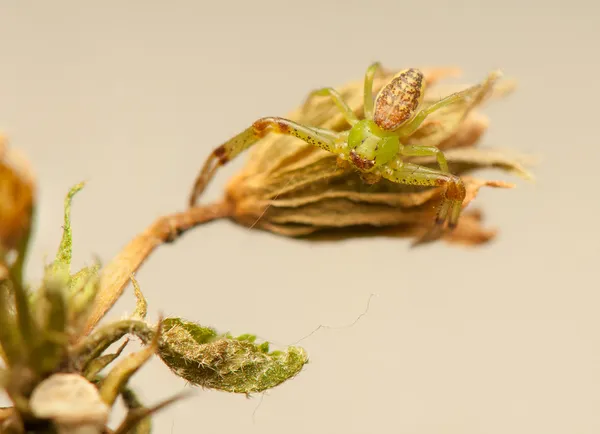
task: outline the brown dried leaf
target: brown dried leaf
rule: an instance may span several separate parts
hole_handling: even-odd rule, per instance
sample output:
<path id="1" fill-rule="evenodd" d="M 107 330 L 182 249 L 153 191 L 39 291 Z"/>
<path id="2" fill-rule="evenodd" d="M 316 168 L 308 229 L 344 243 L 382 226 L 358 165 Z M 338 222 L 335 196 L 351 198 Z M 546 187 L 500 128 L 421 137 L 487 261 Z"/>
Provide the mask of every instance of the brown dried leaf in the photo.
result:
<path id="1" fill-rule="evenodd" d="M 339 230 L 317 231 L 307 234 L 307 238 L 313 242 L 326 241 L 334 241 L 342 239 L 379 236 L 405 238 L 411 238 L 416 240 L 420 240 L 426 235 L 428 228 L 422 226 L 410 225 L 399 225 L 380 228 L 376 227 L 364 227 L 359 230 L 356 228 L 344 228 Z M 457 244 L 461 244 L 467 246 L 474 246 L 485 243 L 492 240 L 497 234 L 497 229 L 485 229 L 482 225 L 483 216 L 481 210 L 471 210 L 466 212 L 462 215 L 457 228 L 453 231 L 443 236 L 444 240 Z"/>
<path id="2" fill-rule="evenodd" d="M 376 227 L 404 225 L 410 224 L 425 227 L 430 224 L 435 215 L 437 203 L 441 200 L 441 191 L 437 189 L 430 189 L 419 192 L 371 193 L 362 193 L 355 191 L 332 190 L 324 189 L 321 194 L 315 194 L 309 197 L 303 197 L 304 201 L 294 199 L 286 201 L 277 199 L 262 201 L 262 208 L 257 207 L 261 200 L 256 197 L 241 197 L 237 205 L 249 205 L 245 210 L 237 208 L 234 213 L 235 219 L 242 224 L 264 228 L 288 236 L 290 228 L 292 234 L 305 235 L 326 229 L 357 226 L 372 226 Z M 490 181 L 467 177 L 463 177 L 468 194 L 462 207 L 467 206 L 476 196 L 481 187 L 510 188 L 514 185 L 498 181 Z M 397 187 L 391 183 L 391 187 Z"/>

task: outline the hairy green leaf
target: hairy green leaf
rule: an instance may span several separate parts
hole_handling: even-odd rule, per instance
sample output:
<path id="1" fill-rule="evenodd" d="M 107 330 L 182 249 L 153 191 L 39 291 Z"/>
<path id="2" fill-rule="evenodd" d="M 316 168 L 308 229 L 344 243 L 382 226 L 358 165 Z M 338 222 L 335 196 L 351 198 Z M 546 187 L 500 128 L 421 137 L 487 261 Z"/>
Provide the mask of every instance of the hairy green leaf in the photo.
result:
<path id="1" fill-rule="evenodd" d="M 256 337 L 252 335 L 243 335 L 237 338 L 226 335 L 218 336 L 215 330 L 178 318 L 168 318 L 163 321 L 164 332 L 159 349 L 159 356 L 174 373 L 195 385 L 229 392 L 249 394 L 266 390 L 275 387 L 297 375 L 308 361 L 306 353 L 301 347 L 290 347 L 285 351 L 270 352 L 268 343 L 258 344 L 254 343 Z"/>

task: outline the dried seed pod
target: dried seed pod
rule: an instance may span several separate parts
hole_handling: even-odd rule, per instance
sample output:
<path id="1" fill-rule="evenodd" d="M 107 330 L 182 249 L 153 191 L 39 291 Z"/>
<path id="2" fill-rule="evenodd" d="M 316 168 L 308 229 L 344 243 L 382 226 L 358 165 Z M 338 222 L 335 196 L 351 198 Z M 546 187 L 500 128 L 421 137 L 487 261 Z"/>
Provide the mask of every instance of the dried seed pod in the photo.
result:
<path id="1" fill-rule="evenodd" d="M 381 180 L 372 184 L 365 182 L 365 176 L 340 163 L 334 155 L 287 136 L 269 134 L 251 149 L 245 167 L 232 178 L 226 188 L 225 200 L 231 208 L 232 219 L 245 226 L 262 229 L 286 236 L 309 236 L 313 238 L 347 237 L 372 233 L 413 237 L 418 239 L 427 232 L 442 196 L 441 189 L 409 186 Z M 478 100 L 449 106 L 430 116 L 406 143 L 433 145 L 444 151 L 452 172 L 462 177 L 468 191 L 463 209 L 473 200 L 481 186 L 511 188 L 512 184 L 474 179 L 468 175 L 476 169 L 494 168 L 515 173 L 526 178 L 531 177 L 524 166 L 532 162 L 524 156 L 476 147 L 488 127 L 489 119 L 477 110 L 486 100 L 503 97 L 514 88 L 514 82 L 507 80 L 498 82 L 487 95 Z M 339 131 L 347 128 L 344 118 L 328 98 L 310 100 L 308 104 L 287 115 L 289 119 L 305 124 Z M 493 238 L 495 231 L 483 229 L 481 212 L 465 212 L 458 229 L 443 236 L 449 241 L 478 245 Z M 452 92 L 437 83 L 439 79 L 457 72 L 449 68 L 424 70 L 427 87 L 423 103 L 427 105 Z M 363 109 L 363 81 L 356 81 L 341 87 L 338 91 L 356 114 L 361 117 Z M 378 91 L 395 73 L 386 71 L 374 81 L 374 92 Z M 435 157 L 413 157 L 406 160 L 435 168 Z"/>

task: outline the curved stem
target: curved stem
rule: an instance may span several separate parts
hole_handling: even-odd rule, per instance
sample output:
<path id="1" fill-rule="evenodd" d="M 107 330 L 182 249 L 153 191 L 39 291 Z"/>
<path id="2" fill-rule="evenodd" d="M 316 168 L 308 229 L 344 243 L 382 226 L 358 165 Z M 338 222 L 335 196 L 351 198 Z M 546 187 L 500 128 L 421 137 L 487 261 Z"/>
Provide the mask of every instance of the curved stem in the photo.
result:
<path id="1" fill-rule="evenodd" d="M 205 206 L 191 208 L 185 211 L 165 216 L 158 219 L 145 230 L 128 243 L 121 251 L 101 272 L 100 286 L 94 304 L 92 311 L 88 318 L 80 338 L 88 334 L 119 298 L 130 281 L 130 277 L 160 245 L 174 241 L 185 232 L 199 225 L 215 220 L 231 216 L 232 206 L 226 201 Z"/>

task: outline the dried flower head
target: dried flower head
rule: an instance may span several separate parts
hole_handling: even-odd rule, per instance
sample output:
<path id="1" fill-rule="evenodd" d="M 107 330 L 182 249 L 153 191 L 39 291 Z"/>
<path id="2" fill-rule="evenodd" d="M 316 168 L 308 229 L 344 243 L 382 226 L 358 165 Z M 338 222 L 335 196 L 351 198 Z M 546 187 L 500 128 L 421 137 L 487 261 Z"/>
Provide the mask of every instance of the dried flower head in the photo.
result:
<path id="1" fill-rule="evenodd" d="M 228 206 L 233 220 L 248 227 L 261 229 L 285 236 L 319 238 L 344 237 L 368 234 L 382 234 L 413 237 L 420 241 L 428 233 L 444 191 L 439 188 L 412 186 L 397 184 L 383 179 L 373 183 L 365 182 L 365 176 L 340 161 L 332 154 L 290 136 L 268 134 L 249 151 L 249 157 L 244 168 L 231 179 L 226 188 L 224 201 Z M 463 208 L 473 200 L 481 187 L 512 188 L 510 183 L 475 178 L 470 173 L 477 169 L 495 168 L 531 178 L 525 167 L 531 160 L 521 155 L 477 147 L 489 124 L 489 119 L 477 110 L 490 98 L 497 99 L 504 96 L 514 88 L 514 82 L 500 79 L 481 98 L 465 103 L 448 106 L 429 116 L 417 131 L 408 138 L 407 145 L 424 143 L 436 146 L 444 152 L 452 172 L 462 178 L 467 190 Z M 333 102 L 329 98 L 309 99 L 305 105 L 289 114 L 287 118 L 303 124 L 339 131 L 347 129 L 348 125 Z M 444 234 L 445 240 L 478 245 L 493 238 L 495 231 L 483 228 L 481 211 L 464 212 L 456 231 Z M 440 79 L 458 74 L 458 70 L 451 68 L 423 69 L 427 86 L 423 101 L 430 104 L 449 94 L 469 86 L 445 86 L 438 83 Z M 355 81 L 336 89 L 358 117 L 363 116 L 363 81 Z M 373 91 L 378 92 L 397 71 L 384 71 L 374 82 Z M 409 157 L 407 161 L 436 168 L 436 157 Z M 193 192 L 190 204 L 195 200 Z"/>

